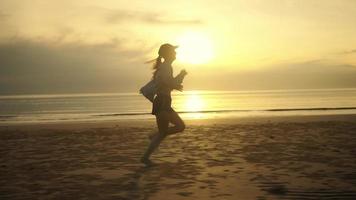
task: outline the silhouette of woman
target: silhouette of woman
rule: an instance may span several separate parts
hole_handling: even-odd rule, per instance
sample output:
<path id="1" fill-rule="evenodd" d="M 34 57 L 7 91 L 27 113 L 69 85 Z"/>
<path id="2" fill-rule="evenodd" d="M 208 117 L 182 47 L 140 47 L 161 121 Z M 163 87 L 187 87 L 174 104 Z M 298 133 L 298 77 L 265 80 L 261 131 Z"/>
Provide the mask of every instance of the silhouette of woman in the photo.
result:
<path id="1" fill-rule="evenodd" d="M 172 64 L 176 58 L 176 54 L 175 50 L 177 47 L 170 44 L 164 44 L 160 46 L 160 47 L 156 61 L 153 68 L 154 68 L 153 79 L 155 82 L 157 89 L 157 93 L 153 101 L 152 114 L 156 116 L 156 121 L 158 128 L 158 133 L 150 136 L 151 141 L 148 147 L 140 161 L 147 165 L 153 164 L 152 163 L 149 158 L 150 156 L 163 140 L 163 139 L 169 135 L 181 132 L 185 130 L 185 125 L 183 121 L 171 106 L 171 91 L 174 89 L 181 91 L 183 89 L 182 82 L 187 73 L 184 69 L 175 77 L 173 77 L 173 73 Z M 169 127 L 169 123 L 171 123 L 175 126 Z M 162 63 L 162 57 L 164 60 Z"/>

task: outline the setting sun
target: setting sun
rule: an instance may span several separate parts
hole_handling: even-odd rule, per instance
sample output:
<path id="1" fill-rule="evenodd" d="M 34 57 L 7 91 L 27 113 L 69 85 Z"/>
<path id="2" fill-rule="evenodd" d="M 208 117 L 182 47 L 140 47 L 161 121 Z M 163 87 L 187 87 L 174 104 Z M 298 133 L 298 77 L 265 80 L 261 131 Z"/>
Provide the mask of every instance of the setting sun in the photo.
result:
<path id="1" fill-rule="evenodd" d="M 213 58 L 214 54 L 213 45 L 211 38 L 210 38 L 205 34 L 197 32 L 188 32 L 183 34 L 177 38 L 177 45 L 178 43 L 179 47 L 177 50 L 177 58 L 182 62 L 194 64 L 200 64 L 205 63 L 209 61 Z"/>

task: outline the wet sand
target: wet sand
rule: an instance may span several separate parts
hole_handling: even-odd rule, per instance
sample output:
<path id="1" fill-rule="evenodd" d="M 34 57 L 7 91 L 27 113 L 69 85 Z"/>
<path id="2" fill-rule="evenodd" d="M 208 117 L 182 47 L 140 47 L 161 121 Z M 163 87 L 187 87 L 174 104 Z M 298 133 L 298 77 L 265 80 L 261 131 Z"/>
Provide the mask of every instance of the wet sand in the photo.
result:
<path id="1" fill-rule="evenodd" d="M 195 199 L 242 200 L 257 199 L 356 199 L 356 115 L 341 115 L 339 116 L 311 116 L 260 118 L 254 117 L 227 119 L 190 120 L 184 133 L 177 134 L 166 139 L 152 157 L 156 165 L 146 168 L 139 160 L 149 141 L 148 134 L 155 130 L 154 120 L 140 121 L 136 120 L 89 123 L 83 123 L 0 126 L 0 133 L 0 199 L 149 199 L 156 200 Z"/>

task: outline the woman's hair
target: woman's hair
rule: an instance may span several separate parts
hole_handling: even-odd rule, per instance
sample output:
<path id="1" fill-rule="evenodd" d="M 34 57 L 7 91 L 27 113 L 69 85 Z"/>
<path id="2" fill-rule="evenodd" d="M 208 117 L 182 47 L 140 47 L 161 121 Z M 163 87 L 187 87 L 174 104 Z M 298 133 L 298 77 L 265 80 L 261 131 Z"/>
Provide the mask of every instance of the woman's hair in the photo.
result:
<path id="1" fill-rule="evenodd" d="M 153 67 L 154 72 L 153 73 L 153 79 L 154 79 L 160 66 L 162 63 L 162 57 L 160 54 L 156 59 L 154 64 Z"/>
<path id="2" fill-rule="evenodd" d="M 153 79 L 154 79 L 162 63 L 162 58 L 166 58 L 179 46 L 174 46 L 170 44 L 166 43 L 160 46 L 158 53 L 159 56 L 155 59 L 155 62 L 153 66 L 153 71 L 154 69 L 153 75 Z"/>

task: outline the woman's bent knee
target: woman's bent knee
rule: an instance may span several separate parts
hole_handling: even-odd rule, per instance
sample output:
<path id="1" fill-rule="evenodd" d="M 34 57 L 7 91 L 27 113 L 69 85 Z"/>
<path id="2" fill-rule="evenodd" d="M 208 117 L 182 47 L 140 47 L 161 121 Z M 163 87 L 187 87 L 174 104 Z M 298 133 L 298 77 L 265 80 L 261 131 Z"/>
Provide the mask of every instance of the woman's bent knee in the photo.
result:
<path id="1" fill-rule="evenodd" d="M 181 124 L 177 127 L 179 131 L 179 132 L 183 132 L 184 131 L 186 127 L 184 123 Z"/>

